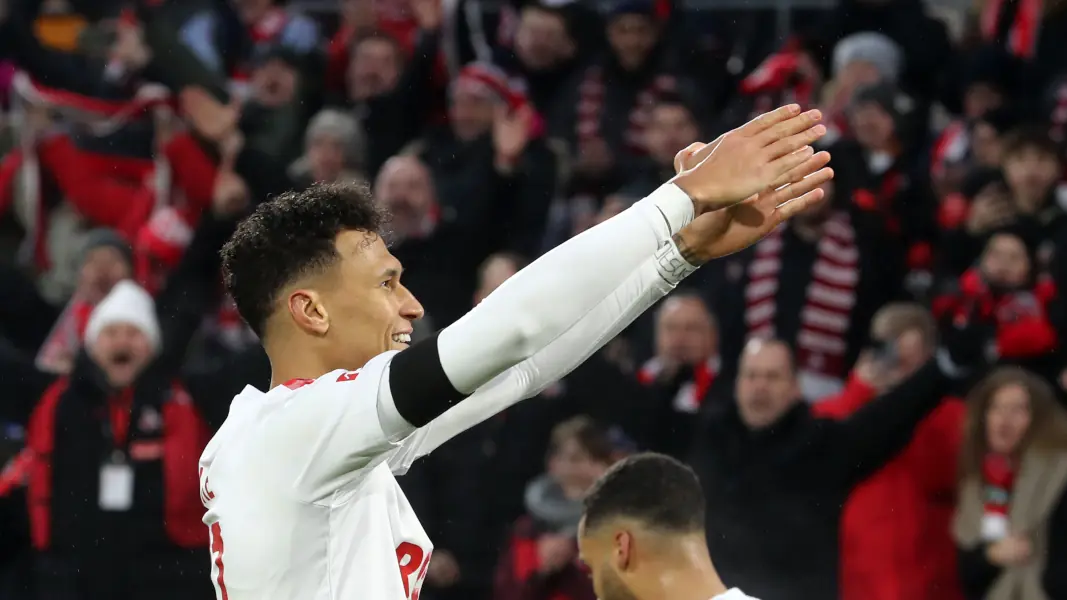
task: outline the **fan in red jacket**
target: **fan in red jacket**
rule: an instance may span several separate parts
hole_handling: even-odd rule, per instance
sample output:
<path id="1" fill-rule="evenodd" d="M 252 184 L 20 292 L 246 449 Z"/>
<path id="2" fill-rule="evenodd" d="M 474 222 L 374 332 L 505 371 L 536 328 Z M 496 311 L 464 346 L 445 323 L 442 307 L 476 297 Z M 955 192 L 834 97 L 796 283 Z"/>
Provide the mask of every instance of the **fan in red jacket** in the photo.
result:
<path id="1" fill-rule="evenodd" d="M 965 410 L 962 400 L 949 398 L 922 421 L 902 453 L 854 489 L 843 508 L 841 527 L 841 600 L 956 600 L 962 597 L 957 581 L 954 548 L 949 526 L 954 505 L 957 460 Z M 862 355 L 843 391 L 814 405 L 816 415 L 845 419 L 887 387 L 909 375 L 928 360 L 936 346 L 936 323 L 928 311 L 917 304 L 891 304 L 881 308 L 872 321 L 872 338 L 876 342 Z"/>
<path id="2" fill-rule="evenodd" d="M 988 357 L 1020 361 L 1030 361 L 1048 356 L 1055 350 L 1058 342 L 1056 332 L 1049 318 L 1049 304 L 1056 295 L 1055 285 L 1050 278 L 1035 273 L 1035 254 L 1024 233 L 1016 229 L 1003 229 L 991 235 L 986 243 L 977 267 L 968 270 L 959 278 L 957 288 L 937 298 L 933 304 L 934 314 L 940 321 L 951 322 L 958 327 L 965 324 L 974 331 L 976 339 L 985 344 Z"/>

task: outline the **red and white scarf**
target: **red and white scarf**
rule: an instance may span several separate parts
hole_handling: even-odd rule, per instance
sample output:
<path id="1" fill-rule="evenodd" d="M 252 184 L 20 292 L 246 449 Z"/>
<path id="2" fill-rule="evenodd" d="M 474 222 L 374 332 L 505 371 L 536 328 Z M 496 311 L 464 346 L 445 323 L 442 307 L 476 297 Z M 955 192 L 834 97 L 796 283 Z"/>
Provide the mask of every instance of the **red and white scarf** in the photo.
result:
<path id="1" fill-rule="evenodd" d="M 983 459 L 982 467 L 983 483 L 982 491 L 983 509 L 983 514 L 981 522 L 981 534 L 984 541 L 996 541 L 1007 537 L 1010 532 L 1009 512 L 1011 496 L 1016 474 L 1015 468 L 1010 459 L 1000 455 L 990 454 Z"/>
<path id="2" fill-rule="evenodd" d="M 672 408 L 676 411 L 684 413 L 697 413 L 720 370 L 720 359 L 716 356 L 694 367 L 691 380 L 683 383 L 672 401 Z M 638 381 L 645 386 L 650 386 L 658 379 L 663 369 L 663 363 L 657 358 L 652 358 L 643 364 L 637 374 Z"/>
<path id="3" fill-rule="evenodd" d="M 50 373 L 67 374 L 73 363 L 74 358 L 81 347 L 85 329 L 94 306 L 75 296 L 69 301 L 64 310 L 60 315 L 38 352 L 35 361 L 37 368 Z"/>
<path id="4" fill-rule="evenodd" d="M 1007 25 L 1006 49 L 1014 56 L 1026 59 L 1032 58 L 1035 52 L 1043 13 L 1043 0 L 1020 0 L 1015 10 L 1006 16 L 1011 19 L 1011 23 Z M 982 36 L 985 41 L 995 41 L 1004 28 L 1000 21 L 1002 17 L 1001 13 L 1005 0 L 988 0 L 980 16 L 980 24 Z"/>
<path id="5" fill-rule="evenodd" d="M 971 134 L 966 122 L 962 120 L 957 120 L 950 123 L 942 132 L 935 143 L 931 156 L 931 173 L 936 177 L 943 177 L 948 166 L 960 163 L 967 158 L 971 145 Z"/>
<path id="6" fill-rule="evenodd" d="M 855 231 L 846 213 L 835 213 L 824 225 L 816 250 L 817 255 L 813 265 L 811 279 L 806 292 L 806 304 L 801 308 L 801 324 L 795 341 L 796 361 L 802 395 L 813 403 L 841 390 L 847 370 L 845 359 L 851 312 L 857 301 L 856 286 L 859 280 L 859 251 L 855 243 Z M 774 323 L 777 312 L 776 297 L 782 265 L 783 228 L 779 227 L 756 246 L 755 255 L 748 268 L 748 281 L 745 292 L 746 308 L 745 318 L 750 339 L 775 337 Z M 783 307 L 790 311 L 796 307 Z"/>
<path id="7" fill-rule="evenodd" d="M 593 66 L 586 70 L 584 78 L 579 88 L 579 99 L 577 110 L 576 134 L 580 147 L 585 143 L 602 137 L 601 130 L 605 92 L 605 86 L 601 67 Z M 661 74 L 655 76 L 650 84 L 640 91 L 630 112 L 627 127 L 624 133 L 624 142 L 627 150 L 631 153 L 639 155 L 645 154 L 644 129 L 650 119 L 650 110 L 657 96 L 676 89 L 676 80 L 672 75 Z"/>

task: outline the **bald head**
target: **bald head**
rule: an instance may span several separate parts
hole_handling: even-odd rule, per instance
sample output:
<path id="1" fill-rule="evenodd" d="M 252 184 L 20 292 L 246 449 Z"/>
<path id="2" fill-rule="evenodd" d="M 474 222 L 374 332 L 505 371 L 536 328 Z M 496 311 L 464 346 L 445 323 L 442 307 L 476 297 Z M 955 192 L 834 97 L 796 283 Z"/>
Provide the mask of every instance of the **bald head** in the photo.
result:
<path id="1" fill-rule="evenodd" d="M 657 312 L 656 331 L 656 356 L 677 364 L 696 365 L 705 362 L 718 352 L 717 326 L 714 318 L 703 299 L 699 295 L 682 293 L 669 296 L 662 304 Z"/>
<path id="2" fill-rule="evenodd" d="M 424 229 L 433 225 L 431 212 L 436 203 L 435 187 L 430 171 L 418 157 L 411 155 L 399 155 L 391 158 L 384 164 L 375 182 L 374 191 L 376 202 L 389 210 L 392 217 L 391 225 L 396 235 L 401 239 L 426 233 Z"/>
<path id="3" fill-rule="evenodd" d="M 741 356 L 735 388 L 735 393 L 741 420 L 751 429 L 763 429 L 777 422 L 800 398 L 791 349 L 784 342 L 777 340 L 752 340 L 746 346 Z"/>

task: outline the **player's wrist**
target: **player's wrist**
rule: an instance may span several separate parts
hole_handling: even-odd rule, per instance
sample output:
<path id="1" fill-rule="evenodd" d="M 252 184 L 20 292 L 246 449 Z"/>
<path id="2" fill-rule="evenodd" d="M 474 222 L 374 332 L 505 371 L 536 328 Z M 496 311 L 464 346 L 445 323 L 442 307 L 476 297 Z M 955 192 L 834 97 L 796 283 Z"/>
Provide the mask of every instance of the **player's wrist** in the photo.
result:
<path id="1" fill-rule="evenodd" d="M 697 270 L 702 263 L 695 264 L 683 253 L 683 249 L 679 247 L 679 240 L 685 248 L 685 243 L 677 233 L 673 238 L 662 245 L 655 255 L 656 270 L 670 285 L 676 285 Z"/>
<path id="2" fill-rule="evenodd" d="M 672 178 L 671 182 L 688 196 L 692 204 L 695 215 L 700 215 L 715 210 L 733 203 L 722 187 L 714 183 L 702 182 L 697 180 L 694 172 L 684 172 Z"/>
<path id="3" fill-rule="evenodd" d="M 666 221 L 669 232 L 663 238 L 671 237 L 691 222 L 696 216 L 694 203 L 685 191 L 669 181 L 655 190 L 644 201 L 655 207 L 658 217 Z"/>

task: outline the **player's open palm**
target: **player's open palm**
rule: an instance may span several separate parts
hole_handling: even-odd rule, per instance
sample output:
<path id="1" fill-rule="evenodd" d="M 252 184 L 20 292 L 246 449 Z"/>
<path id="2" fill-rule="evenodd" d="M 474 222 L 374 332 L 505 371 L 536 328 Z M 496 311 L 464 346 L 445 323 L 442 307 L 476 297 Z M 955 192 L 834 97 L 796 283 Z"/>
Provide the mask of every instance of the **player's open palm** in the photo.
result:
<path id="1" fill-rule="evenodd" d="M 833 171 L 826 166 L 830 160 L 829 152 L 821 152 L 807 156 L 800 164 L 784 174 L 763 190 L 730 207 L 700 215 L 675 238 L 684 256 L 693 263 L 700 263 L 740 251 L 757 242 L 786 220 L 821 202 L 825 193 L 821 186 L 833 178 Z M 700 159 L 706 148 L 694 145 L 680 153 L 675 168 L 684 169 L 686 165 Z"/>
<path id="2" fill-rule="evenodd" d="M 740 127 L 725 134 L 693 155 L 694 159 L 672 180 L 694 200 L 698 214 L 729 207 L 780 182 L 814 155 L 814 150 L 809 146 L 826 134 L 826 128 L 820 124 L 821 114 L 817 109 L 802 113 L 795 103 L 764 114 Z"/>

